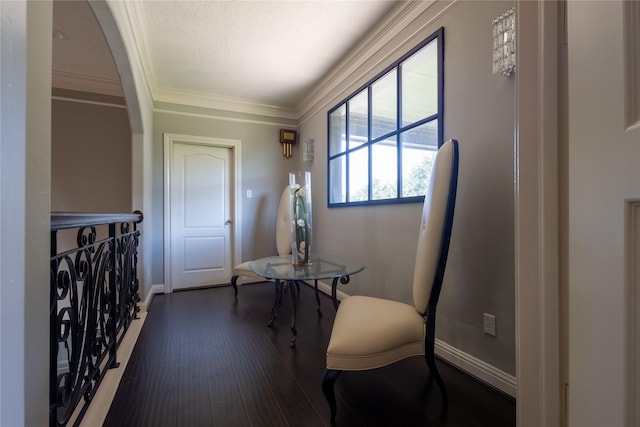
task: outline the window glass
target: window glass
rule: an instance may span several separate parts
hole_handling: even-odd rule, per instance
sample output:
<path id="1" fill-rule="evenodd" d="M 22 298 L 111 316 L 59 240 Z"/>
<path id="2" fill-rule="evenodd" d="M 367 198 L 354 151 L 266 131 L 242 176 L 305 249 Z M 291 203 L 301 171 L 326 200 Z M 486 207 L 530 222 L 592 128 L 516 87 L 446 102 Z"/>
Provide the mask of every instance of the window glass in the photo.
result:
<path id="1" fill-rule="evenodd" d="M 424 196 L 427 187 L 429 174 L 438 148 L 437 121 L 432 121 L 402 133 L 400 135 L 402 147 L 402 197 Z"/>
<path id="2" fill-rule="evenodd" d="M 349 201 L 352 202 L 366 201 L 369 199 L 368 184 L 368 171 L 369 167 L 368 160 L 368 148 L 364 147 L 350 153 L 349 156 Z"/>
<path id="3" fill-rule="evenodd" d="M 424 198 L 428 179 L 438 147 L 443 143 L 443 64 L 444 52 L 443 41 L 444 29 L 440 28 L 434 33 L 328 112 L 328 207 L 341 206 L 412 202 L 421 202 Z"/>
<path id="4" fill-rule="evenodd" d="M 351 149 L 366 143 L 368 139 L 368 91 L 365 89 L 348 101 L 348 111 L 349 147 Z"/>
<path id="5" fill-rule="evenodd" d="M 380 141 L 372 145 L 372 200 L 392 199 L 397 198 L 398 181 L 397 177 L 397 161 L 398 149 L 395 135 L 394 137 Z"/>
<path id="6" fill-rule="evenodd" d="M 436 114 L 438 109 L 438 78 L 437 55 L 437 39 L 421 49 L 401 64 L 402 76 L 402 126 L 405 126 Z"/>
<path id="7" fill-rule="evenodd" d="M 342 155 L 329 161 L 329 173 L 331 177 L 329 192 L 329 203 L 346 203 L 346 159 L 345 155 Z"/>
<path id="8" fill-rule="evenodd" d="M 346 149 L 346 105 L 344 104 L 329 114 L 329 155 L 333 155 L 342 152 Z"/>
<path id="9" fill-rule="evenodd" d="M 397 129 L 397 71 L 394 69 L 372 84 L 372 133 L 371 138 L 375 139 L 394 131 Z"/>

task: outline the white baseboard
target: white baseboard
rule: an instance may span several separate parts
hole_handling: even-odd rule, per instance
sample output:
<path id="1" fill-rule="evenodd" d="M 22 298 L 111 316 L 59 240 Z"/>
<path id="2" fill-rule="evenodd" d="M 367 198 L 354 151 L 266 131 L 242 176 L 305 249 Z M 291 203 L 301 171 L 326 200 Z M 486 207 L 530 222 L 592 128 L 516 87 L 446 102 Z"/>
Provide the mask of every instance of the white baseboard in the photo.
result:
<path id="1" fill-rule="evenodd" d="M 258 283 L 264 282 L 268 280 L 263 277 L 255 276 L 256 277 L 242 276 L 238 276 L 236 283 L 237 287 L 245 284 Z"/>
<path id="2" fill-rule="evenodd" d="M 330 296 L 331 296 L 331 292 L 332 286 L 329 284 L 325 283 L 321 281 L 318 281 L 318 289 L 324 293 Z M 339 289 L 337 289 L 337 291 L 336 295 L 338 300 L 340 301 L 347 297 L 348 296 L 350 296 Z"/>
<path id="3" fill-rule="evenodd" d="M 164 293 L 165 286 L 162 284 L 155 284 L 157 285 L 152 285 L 144 300 L 145 301 L 140 303 L 140 311 L 146 311 L 147 309 L 150 305 L 154 295 L 160 293 Z"/>
<path id="4" fill-rule="evenodd" d="M 453 365 L 495 388 L 515 398 L 517 386 L 517 379 L 513 376 L 448 344 L 436 338 L 435 347 L 435 354 Z"/>
<path id="5" fill-rule="evenodd" d="M 436 338 L 435 347 L 435 352 L 437 356 L 481 381 L 515 398 L 517 386 L 517 379 L 513 376 L 504 372 L 499 369 Z M 331 295 L 331 285 L 320 281 L 318 283 L 318 289 L 327 295 Z M 342 300 L 349 295 L 338 289 L 337 292 L 337 299 Z"/>
<path id="6" fill-rule="evenodd" d="M 114 397 L 116 393 L 121 379 L 123 375 L 147 315 L 146 311 L 139 312 L 139 318 L 132 321 L 118 349 L 118 359 L 119 365 L 117 368 L 109 369 L 96 393 L 81 422 L 79 427 L 91 427 L 103 425 Z"/>

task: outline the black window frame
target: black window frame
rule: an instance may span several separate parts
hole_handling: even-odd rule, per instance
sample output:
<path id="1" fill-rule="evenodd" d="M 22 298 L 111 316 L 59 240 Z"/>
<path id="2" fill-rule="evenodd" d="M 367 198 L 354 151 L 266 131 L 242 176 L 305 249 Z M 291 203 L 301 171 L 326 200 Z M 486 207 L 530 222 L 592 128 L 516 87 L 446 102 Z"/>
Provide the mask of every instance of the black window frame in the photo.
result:
<path id="1" fill-rule="evenodd" d="M 437 125 L 437 140 L 439 149 L 444 142 L 444 27 L 440 27 L 424 40 L 332 108 L 327 113 L 327 204 L 329 208 L 410 203 L 424 202 L 425 195 L 401 197 L 402 179 L 402 145 L 399 140 L 399 135 L 407 131 L 422 125 L 436 121 Z M 437 40 L 437 113 L 404 126 L 401 122 L 402 112 L 402 86 L 401 65 L 415 54 L 434 40 Z M 395 137 L 398 145 L 397 170 L 397 193 L 395 198 L 381 199 L 372 200 L 372 145 L 391 137 Z M 372 86 L 394 69 L 396 70 L 397 85 L 396 102 L 397 125 L 394 131 L 372 138 Z M 368 200 L 360 201 L 349 201 L 349 154 L 365 148 L 368 152 Z M 353 147 L 349 147 L 349 101 L 360 94 L 363 90 L 367 90 L 368 104 L 368 120 L 367 141 Z M 344 172 L 347 185 L 345 202 L 331 202 L 331 161 L 344 156 L 345 166 Z M 338 153 L 331 153 L 331 114 L 341 107 L 345 107 L 346 135 L 347 140 L 346 147 Z"/>

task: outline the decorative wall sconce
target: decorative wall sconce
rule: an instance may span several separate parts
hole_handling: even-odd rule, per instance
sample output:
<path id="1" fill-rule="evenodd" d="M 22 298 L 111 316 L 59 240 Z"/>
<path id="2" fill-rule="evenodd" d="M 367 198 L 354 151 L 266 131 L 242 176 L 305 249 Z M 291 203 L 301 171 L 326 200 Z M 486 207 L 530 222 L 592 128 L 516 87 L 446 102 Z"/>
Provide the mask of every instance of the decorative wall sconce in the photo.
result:
<path id="1" fill-rule="evenodd" d="M 499 74 L 505 76 L 509 76 L 515 71 L 516 65 L 516 23 L 515 8 L 510 9 L 492 21 L 493 27 L 493 74 Z"/>
<path id="2" fill-rule="evenodd" d="M 296 143 L 297 139 L 297 131 L 295 130 L 280 129 L 280 142 L 283 146 L 283 155 L 288 158 L 292 156 L 293 153 L 292 148 L 295 143 Z"/>
<path id="3" fill-rule="evenodd" d="M 314 160 L 314 156 L 315 140 L 311 138 L 304 138 L 302 147 L 303 153 L 303 161 L 312 161 Z"/>

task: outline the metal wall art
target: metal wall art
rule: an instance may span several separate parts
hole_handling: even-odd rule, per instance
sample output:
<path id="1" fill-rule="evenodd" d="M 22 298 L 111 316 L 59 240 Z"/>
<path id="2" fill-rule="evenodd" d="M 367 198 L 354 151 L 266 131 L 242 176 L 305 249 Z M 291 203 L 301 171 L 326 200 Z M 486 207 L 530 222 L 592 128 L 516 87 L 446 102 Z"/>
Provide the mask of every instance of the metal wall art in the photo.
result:
<path id="1" fill-rule="evenodd" d="M 515 9 L 512 8 L 493 20 L 493 74 L 499 74 L 505 76 L 511 75 L 516 70 L 516 20 Z"/>
<path id="2" fill-rule="evenodd" d="M 305 138 L 303 141 L 303 161 L 312 161 L 314 160 L 315 140 L 311 138 Z"/>

